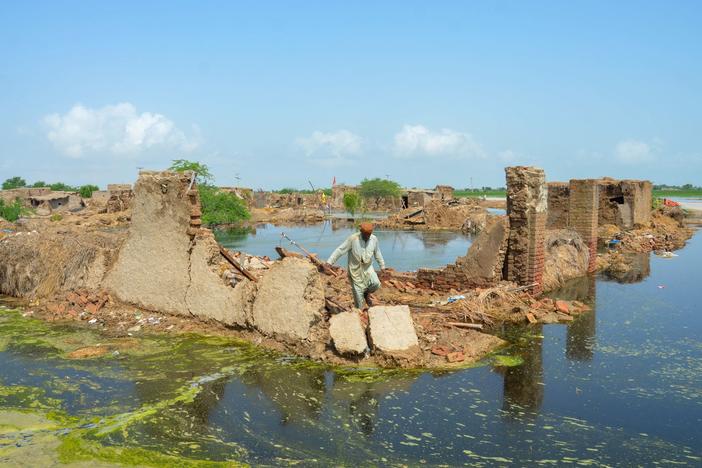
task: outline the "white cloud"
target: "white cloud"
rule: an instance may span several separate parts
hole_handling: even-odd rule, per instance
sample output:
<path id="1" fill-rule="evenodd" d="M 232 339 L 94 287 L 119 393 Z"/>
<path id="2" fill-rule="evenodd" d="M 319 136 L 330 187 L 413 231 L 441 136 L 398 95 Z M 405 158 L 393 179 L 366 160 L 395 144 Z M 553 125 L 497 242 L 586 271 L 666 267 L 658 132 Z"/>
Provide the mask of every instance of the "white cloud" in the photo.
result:
<path id="1" fill-rule="evenodd" d="M 475 158 L 484 158 L 486 154 L 484 149 L 470 134 L 449 129 L 442 129 L 438 131 L 431 130 L 421 125 L 405 125 L 394 137 L 394 151 L 398 157 L 412 157 L 422 155 L 437 157 L 443 156 L 462 159 Z"/>
<path id="2" fill-rule="evenodd" d="M 187 151 L 191 151 L 198 146 L 197 138 L 189 138 L 175 126 L 174 122 L 161 114 L 149 112 L 138 114 L 134 105 L 130 103 L 121 103 L 94 109 L 78 104 L 74 105 L 66 114 L 62 115 L 56 113 L 45 116 L 43 120 L 47 128 L 47 138 L 57 149 L 70 157 L 79 158 L 90 152 L 107 152 L 116 155 L 134 155 L 153 147 L 162 147 Z M 194 128 L 196 135 L 198 129 Z"/>
<path id="3" fill-rule="evenodd" d="M 650 162 L 654 160 L 661 144 L 660 140 L 654 140 L 653 142 L 649 143 L 643 141 L 628 139 L 619 142 L 615 148 L 615 156 L 620 162 L 632 164 Z"/>
<path id="4" fill-rule="evenodd" d="M 363 143 L 363 139 L 359 136 L 345 129 L 332 132 L 328 132 L 314 131 L 310 137 L 300 137 L 295 140 L 295 144 L 298 148 L 302 149 L 309 158 L 322 165 L 331 167 L 342 165 L 347 165 L 352 163 L 351 157 L 360 153 Z"/>

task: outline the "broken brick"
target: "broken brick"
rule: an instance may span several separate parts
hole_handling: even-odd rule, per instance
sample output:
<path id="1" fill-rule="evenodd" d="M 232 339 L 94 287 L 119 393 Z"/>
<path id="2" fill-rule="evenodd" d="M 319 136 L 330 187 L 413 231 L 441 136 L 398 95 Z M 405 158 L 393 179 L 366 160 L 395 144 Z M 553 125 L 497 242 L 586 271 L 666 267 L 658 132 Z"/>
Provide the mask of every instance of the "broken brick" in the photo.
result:
<path id="1" fill-rule="evenodd" d="M 432 354 L 434 354 L 440 356 L 446 356 L 451 353 L 450 352 L 448 348 L 444 346 L 436 346 L 431 349 Z"/>
<path id="2" fill-rule="evenodd" d="M 463 352 L 457 351 L 459 352 L 453 352 L 449 353 L 446 355 L 448 362 L 454 363 L 457 362 L 461 362 L 465 360 L 465 356 Z"/>
<path id="3" fill-rule="evenodd" d="M 558 300 L 555 303 L 555 307 L 557 311 L 567 314 L 571 313 L 570 312 L 570 308 L 569 305 L 566 301 Z"/>

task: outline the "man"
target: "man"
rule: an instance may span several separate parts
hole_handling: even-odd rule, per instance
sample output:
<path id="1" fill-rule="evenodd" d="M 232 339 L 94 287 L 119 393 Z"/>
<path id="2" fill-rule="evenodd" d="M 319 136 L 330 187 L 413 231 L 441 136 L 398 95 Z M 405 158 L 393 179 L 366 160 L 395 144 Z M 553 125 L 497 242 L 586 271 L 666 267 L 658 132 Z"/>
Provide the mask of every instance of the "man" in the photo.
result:
<path id="1" fill-rule="evenodd" d="M 372 234 L 374 226 L 370 223 L 361 223 L 360 232 L 350 235 L 331 255 L 327 261 L 332 266 L 343 254 L 348 253 L 348 274 L 352 289 L 355 306 L 361 310 L 366 302 L 369 307 L 373 305 L 371 294 L 380 288 L 380 282 L 371 262 L 375 258 L 381 270 L 385 270 L 385 264 L 379 246 L 377 237 Z"/>

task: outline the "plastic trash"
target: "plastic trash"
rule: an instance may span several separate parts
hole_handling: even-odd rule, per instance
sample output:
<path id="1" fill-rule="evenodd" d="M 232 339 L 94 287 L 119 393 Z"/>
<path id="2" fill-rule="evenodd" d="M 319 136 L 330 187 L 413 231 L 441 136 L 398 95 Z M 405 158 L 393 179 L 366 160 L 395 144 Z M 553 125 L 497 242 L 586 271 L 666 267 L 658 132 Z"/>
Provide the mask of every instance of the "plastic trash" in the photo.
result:
<path id="1" fill-rule="evenodd" d="M 456 296 L 452 296 L 447 299 L 447 303 L 450 303 L 457 302 L 457 301 L 465 299 L 465 296 L 463 295 L 454 295 Z"/>
<path id="2" fill-rule="evenodd" d="M 672 252 L 668 251 L 662 251 L 664 252 L 657 253 L 657 255 L 663 258 L 670 258 L 677 257 L 678 255 Z"/>

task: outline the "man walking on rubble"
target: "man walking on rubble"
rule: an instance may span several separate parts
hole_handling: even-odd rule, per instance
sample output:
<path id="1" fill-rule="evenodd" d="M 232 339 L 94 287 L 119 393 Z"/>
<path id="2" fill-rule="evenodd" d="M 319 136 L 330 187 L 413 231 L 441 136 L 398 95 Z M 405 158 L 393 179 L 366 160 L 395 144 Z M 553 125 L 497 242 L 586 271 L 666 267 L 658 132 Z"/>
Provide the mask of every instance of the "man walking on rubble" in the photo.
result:
<path id="1" fill-rule="evenodd" d="M 365 222 L 360 225 L 360 231 L 349 236 L 331 255 L 326 262 L 332 266 L 343 254 L 348 253 L 348 276 L 351 284 L 355 306 L 362 310 L 365 301 L 369 307 L 373 305 L 371 294 L 379 289 L 380 283 L 372 261 L 374 257 L 382 271 L 386 267 L 379 246 L 377 237 L 373 233 L 373 224 Z"/>

